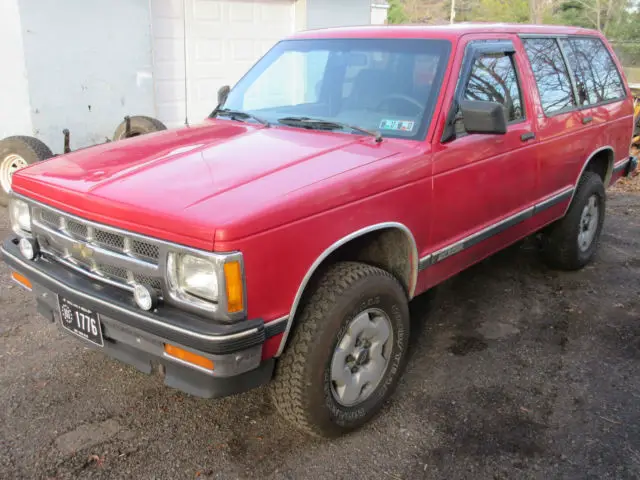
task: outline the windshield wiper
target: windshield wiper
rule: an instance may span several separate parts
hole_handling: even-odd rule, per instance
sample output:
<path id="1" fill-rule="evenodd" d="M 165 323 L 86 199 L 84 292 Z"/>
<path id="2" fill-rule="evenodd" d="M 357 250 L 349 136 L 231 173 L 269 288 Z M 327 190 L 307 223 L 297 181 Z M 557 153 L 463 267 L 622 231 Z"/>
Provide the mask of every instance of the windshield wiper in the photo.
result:
<path id="1" fill-rule="evenodd" d="M 242 111 L 222 108 L 214 110 L 211 115 L 212 117 L 219 116 L 227 116 L 234 120 L 242 121 L 248 119 L 252 119 L 261 124 L 268 127 L 271 126 L 270 122 L 262 118 L 250 113 Z"/>
<path id="2" fill-rule="evenodd" d="M 343 130 L 347 129 L 375 137 L 376 144 L 382 142 L 383 138 L 379 132 L 375 132 L 356 126 L 334 121 L 307 117 L 298 117 L 293 116 L 289 117 L 278 118 L 278 122 L 286 125 L 312 129 L 327 130 L 334 130 L 339 129 Z"/>

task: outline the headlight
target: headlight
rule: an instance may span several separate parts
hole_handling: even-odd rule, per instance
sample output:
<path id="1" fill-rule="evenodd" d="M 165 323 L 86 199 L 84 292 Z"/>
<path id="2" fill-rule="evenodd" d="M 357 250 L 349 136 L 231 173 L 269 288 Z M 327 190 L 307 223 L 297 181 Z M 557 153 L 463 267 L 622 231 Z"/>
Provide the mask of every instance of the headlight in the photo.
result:
<path id="1" fill-rule="evenodd" d="M 31 218 L 29 206 L 26 202 L 18 199 L 12 199 L 10 205 L 10 217 L 12 229 L 17 235 L 25 235 L 31 232 Z"/>
<path id="2" fill-rule="evenodd" d="M 179 252 L 170 252 L 167 259 L 167 280 L 170 299 L 173 303 L 195 311 L 206 312 L 218 319 L 225 320 L 235 320 L 243 318 L 246 308 L 244 273 L 242 254 L 237 252 L 225 254 L 199 252 L 195 251 L 193 253 Z"/>
<path id="3" fill-rule="evenodd" d="M 206 259 L 187 254 L 183 254 L 178 256 L 174 266 L 170 271 L 174 276 L 172 283 L 181 291 L 199 298 L 213 302 L 217 301 L 218 297 L 218 279 L 216 266 L 210 261 Z"/>

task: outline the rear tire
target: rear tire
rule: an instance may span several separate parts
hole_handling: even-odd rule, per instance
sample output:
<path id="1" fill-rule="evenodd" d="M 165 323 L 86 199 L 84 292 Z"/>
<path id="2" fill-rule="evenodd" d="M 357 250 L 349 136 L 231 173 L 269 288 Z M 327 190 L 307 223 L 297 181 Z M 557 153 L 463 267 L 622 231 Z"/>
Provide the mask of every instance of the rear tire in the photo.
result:
<path id="1" fill-rule="evenodd" d="M 49 148 L 41 141 L 34 137 L 26 136 L 11 136 L 0 141 L 0 205 L 5 206 L 9 203 L 9 191 L 11 187 L 13 174 L 18 170 L 39 161 L 50 158 L 54 155 Z"/>
<path id="2" fill-rule="evenodd" d="M 543 233 L 542 240 L 543 253 L 548 263 L 553 267 L 565 270 L 576 270 L 582 268 L 591 262 L 597 251 L 605 215 L 606 197 L 604 186 L 601 177 L 593 172 L 585 172 L 580 180 L 572 202 L 564 218 L 558 221 Z"/>
<path id="3" fill-rule="evenodd" d="M 113 137 L 113 141 L 129 138 L 159 131 L 166 130 L 167 128 L 164 124 L 155 118 L 144 116 L 130 116 L 130 132 L 128 136 L 126 133 L 126 120 L 119 124 L 114 133 Z"/>
<path id="4" fill-rule="evenodd" d="M 279 412 L 297 428 L 315 436 L 334 437 L 362 426 L 378 412 L 395 389 L 406 363 L 410 325 L 406 293 L 396 278 L 384 270 L 365 264 L 353 262 L 341 262 L 330 267 L 319 281 L 315 290 L 303 307 L 289 344 L 278 362 L 272 389 L 273 400 Z"/>

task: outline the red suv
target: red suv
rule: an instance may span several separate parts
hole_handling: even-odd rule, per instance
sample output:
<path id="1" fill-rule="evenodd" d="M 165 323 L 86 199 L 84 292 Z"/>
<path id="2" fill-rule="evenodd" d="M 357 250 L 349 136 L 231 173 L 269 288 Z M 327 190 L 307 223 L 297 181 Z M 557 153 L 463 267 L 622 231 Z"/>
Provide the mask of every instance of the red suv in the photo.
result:
<path id="1" fill-rule="evenodd" d="M 34 292 L 40 314 L 102 351 L 147 373 L 157 366 L 167 385 L 204 398 L 241 392 L 273 380 L 273 400 L 284 416 L 309 433 L 331 436 L 353 429 L 372 417 L 394 390 L 406 362 L 410 329 L 408 301 L 496 251 L 538 231 L 542 234 L 544 256 L 562 269 L 579 269 L 593 259 L 605 216 L 605 188 L 636 167 L 636 160 L 628 154 L 633 125 L 633 101 L 616 57 L 600 32 L 575 28 L 461 24 L 449 27 L 382 27 L 335 29 L 301 33 L 277 44 L 231 89 L 221 89 L 220 104 L 202 124 L 92 147 L 29 166 L 15 174 L 10 212 L 14 234 L 1 246 L 4 260 L 14 269 L 13 278 Z"/>

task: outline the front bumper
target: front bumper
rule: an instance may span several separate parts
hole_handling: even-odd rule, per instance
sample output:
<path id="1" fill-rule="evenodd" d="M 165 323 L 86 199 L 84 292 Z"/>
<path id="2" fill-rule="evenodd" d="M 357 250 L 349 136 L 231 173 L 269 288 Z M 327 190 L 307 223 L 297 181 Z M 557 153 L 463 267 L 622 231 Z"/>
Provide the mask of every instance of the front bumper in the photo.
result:
<path id="1" fill-rule="evenodd" d="M 155 364 L 163 366 L 165 384 L 196 396 L 209 398 L 229 395 L 256 387 L 269 381 L 273 373 L 274 360 L 262 361 L 262 346 L 267 337 L 281 333 L 284 322 L 272 323 L 266 328 L 261 319 L 239 321 L 232 324 L 216 323 L 164 304 L 153 313 L 139 310 L 128 292 L 93 280 L 69 269 L 56 262 L 41 258 L 31 261 L 24 259 L 19 252 L 17 237 L 12 236 L 5 241 L 0 249 L 3 259 L 11 268 L 28 278 L 32 283 L 39 313 L 53 322 L 60 321 L 57 299 L 59 295 L 99 313 L 104 339 L 104 347 L 94 347 L 111 356 L 135 367 L 144 373 L 152 373 Z M 214 364 L 214 371 L 208 371 L 166 355 L 164 351 L 164 343 L 170 343 L 211 359 Z"/>

